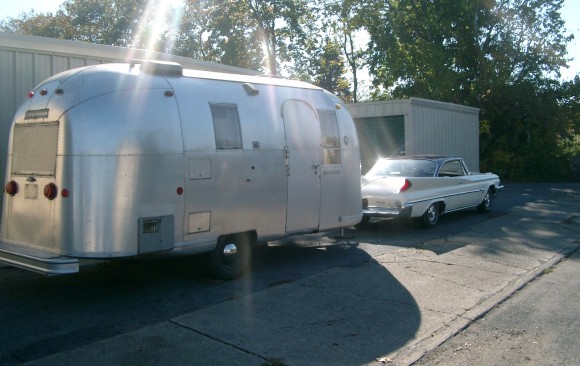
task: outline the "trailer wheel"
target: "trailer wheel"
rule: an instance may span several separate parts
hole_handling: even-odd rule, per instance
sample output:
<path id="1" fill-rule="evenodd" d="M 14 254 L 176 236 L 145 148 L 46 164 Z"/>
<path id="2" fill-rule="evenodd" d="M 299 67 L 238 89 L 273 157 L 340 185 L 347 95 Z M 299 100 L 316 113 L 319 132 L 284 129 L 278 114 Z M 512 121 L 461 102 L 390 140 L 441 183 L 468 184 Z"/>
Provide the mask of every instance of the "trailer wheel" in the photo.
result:
<path id="1" fill-rule="evenodd" d="M 250 235 L 246 234 L 233 234 L 231 235 L 221 236 L 218 241 L 214 250 L 209 253 L 209 266 L 214 275 L 225 280 L 230 280 L 240 276 L 249 268 L 251 246 L 250 239 Z"/>

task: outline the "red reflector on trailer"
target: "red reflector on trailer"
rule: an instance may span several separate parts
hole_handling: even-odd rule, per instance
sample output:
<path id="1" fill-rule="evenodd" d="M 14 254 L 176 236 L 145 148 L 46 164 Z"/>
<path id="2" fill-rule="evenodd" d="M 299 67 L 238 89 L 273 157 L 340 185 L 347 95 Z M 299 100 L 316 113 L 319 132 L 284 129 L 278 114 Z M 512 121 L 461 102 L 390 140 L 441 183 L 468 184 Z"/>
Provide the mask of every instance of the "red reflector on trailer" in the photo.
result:
<path id="1" fill-rule="evenodd" d="M 69 197 L 70 193 L 68 190 L 69 189 L 62 189 L 61 191 L 61 195 L 64 199 L 65 198 Z"/>
<path id="2" fill-rule="evenodd" d="M 6 193 L 7 193 L 12 196 L 14 196 L 17 192 L 18 194 L 18 184 L 13 180 L 7 183 L 6 182 L 5 189 Z"/>
<path id="3" fill-rule="evenodd" d="M 53 183 L 49 183 L 45 185 L 44 190 L 44 196 L 50 200 L 52 200 L 57 197 L 58 190 L 55 184 Z"/>

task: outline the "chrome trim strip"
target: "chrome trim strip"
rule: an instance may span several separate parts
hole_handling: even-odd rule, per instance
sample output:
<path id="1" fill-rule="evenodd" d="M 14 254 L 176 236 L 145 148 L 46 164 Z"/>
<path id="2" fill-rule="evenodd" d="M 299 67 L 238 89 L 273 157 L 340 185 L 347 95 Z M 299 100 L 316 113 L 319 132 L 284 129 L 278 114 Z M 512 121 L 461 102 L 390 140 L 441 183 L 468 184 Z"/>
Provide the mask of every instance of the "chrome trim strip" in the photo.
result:
<path id="1" fill-rule="evenodd" d="M 408 204 L 410 205 L 427 201 L 431 201 L 445 198 L 450 197 L 458 196 L 477 192 L 484 191 L 483 189 L 478 189 L 474 190 L 460 193 L 444 195 L 440 196 L 432 197 L 425 199 L 413 201 L 409 201 Z"/>
<path id="2" fill-rule="evenodd" d="M 411 215 L 412 209 L 412 205 L 406 205 L 399 209 L 393 208 L 394 209 L 375 207 L 377 208 L 367 208 L 362 210 L 363 216 L 375 217 L 390 216 L 399 216 L 406 217 Z"/>

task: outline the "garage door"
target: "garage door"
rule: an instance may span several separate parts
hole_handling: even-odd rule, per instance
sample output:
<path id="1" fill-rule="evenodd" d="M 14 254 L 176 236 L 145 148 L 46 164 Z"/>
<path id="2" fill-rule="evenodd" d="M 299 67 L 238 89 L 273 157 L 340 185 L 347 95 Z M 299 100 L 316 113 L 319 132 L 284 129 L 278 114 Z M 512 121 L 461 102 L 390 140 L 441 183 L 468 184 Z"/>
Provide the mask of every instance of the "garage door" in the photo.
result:
<path id="1" fill-rule="evenodd" d="M 389 116 L 361 118 L 355 120 L 360 142 L 361 158 L 362 170 L 363 174 L 370 169 L 378 157 L 390 156 L 405 150 L 405 140 L 404 115 L 398 115 L 396 116 Z"/>

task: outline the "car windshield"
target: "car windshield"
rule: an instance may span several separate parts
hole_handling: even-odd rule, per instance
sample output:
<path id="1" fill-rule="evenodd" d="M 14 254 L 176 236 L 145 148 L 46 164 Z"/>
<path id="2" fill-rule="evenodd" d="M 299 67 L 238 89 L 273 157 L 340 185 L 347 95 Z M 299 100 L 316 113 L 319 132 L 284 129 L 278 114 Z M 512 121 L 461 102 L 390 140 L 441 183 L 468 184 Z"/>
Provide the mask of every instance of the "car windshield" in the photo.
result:
<path id="1" fill-rule="evenodd" d="M 435 171 L 436 165 L 434 161 L 418 159 L 379 159 L 371 169 L 366 173 L 365 178 L 382 177 L 394 177 L 392 176 L 401 177 L 401 176 L 408 177 L 433 177 Z"/>

